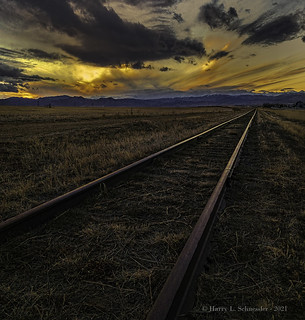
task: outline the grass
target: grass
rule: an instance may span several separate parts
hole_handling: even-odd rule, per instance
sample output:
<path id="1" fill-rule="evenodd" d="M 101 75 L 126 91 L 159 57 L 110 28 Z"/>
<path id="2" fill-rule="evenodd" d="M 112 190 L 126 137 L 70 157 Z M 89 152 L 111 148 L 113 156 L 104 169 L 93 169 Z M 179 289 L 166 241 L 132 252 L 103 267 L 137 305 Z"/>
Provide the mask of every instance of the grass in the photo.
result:
<path id="1" fill-rule="evenodd" d="M 201 131 L 213 125 L 240 113 L 243 109 L 233 108 L 102 108 L 69 108 L 59 107 L 55 108 L 33 107 L 0 107 L 0 121 L 2 129 L 0 137 L 1 198 L 1 213 L 0 220 L 16 215 L 57 195 L 61 194 L 154 152 Z"/>
<path id="2" fill-rule="evenodd" d="M 16 320 L 103 319 L 135 319 L 144 319 L 149 311 L 216 183 L 230 156 L 228 149 L 232 152 L 245 125 L 241 119 L 236 123 L 228 125 L 225 129 L 202 139 L 177 153 L 155 161 L 155 165 L 142 170 L 122 184 L 108 190 L 103 190 L 90 198 L 83 205 L 68 211 L 46 225 L 2 245 L 0 260 L 0 318 Z"/>
<path id="3" fill-rule="evenodd" d="M 284 117 L 290 120 L 294 120 L 303 121 L 304 123 L 305 119 L 305 110 L 272 110 L 272 113 L 274 113 L 282 117 Z"/>
<path id="4" fill-rule="evenodd" d="M 208 270 L 202 274 L 198 284 L 197 302 L 192 314 L 197 319 L 252 319 L 283 319 L 292 320 L 303 319 L 305 308 L 304 294 L 305 290 L 305 233 L 304 212 L 305 168 L 304 164 L 305 145 L 302 132 L 294 131 L 294 120 L 283 119 L 278 112 L 260 110 L 256 124 L 252 128 L 238 167 L 233 175 L 232 186 L 226 197 L 227 208 L 221 213 L 215 232 Z M 267 308 L 268 311 L 203 312 L 203 307 L 224 306 L 229 310 L 230 305 L 236 310 L 240 307 Z M 292 119 L 299 118 L 290 111 L 284 113 Z"/>
<path id="5" fill-rule="evenodd" d="M 151 306 L 215 184 L 222 166 L 208 159 L 207 145 L 203 145 L 205 151 L 184 160 L 169 156 L 156 170 L 139 173 L 136 180 L 100 193 L 96 200 L 91 199 L 82 207 L 67 212 L 48 225 L 2 246 L 0 260 L 0 318 L 16 320 L 95 319 L 142 319 Z M 305 211 L 304 122 L 298 111 L 260 110 L 257 120 L 251 130 L 239 164 L 233 176 L 231 187 L 226 198 L 227 207 L 220 215 L 215 232 L 208 269 L 199 279 L 196 306 L 191 314 L 195 319 L 282 320 L 302 320 L 305 309 L 305 255 Z M 0 108 L 1 134 L 1 175 L 3 190 L 3 207 L 9 215 L 72 187 L 103 174 L 143 155 L 186 136 L 199 131 L 236 113 L 231 109 L 217 109 L 215 114 L 209 109 L 143 109 L 127 109 L 27 108 Z M 268 308 L 268 311 L 203 312 L 204 306 Z M 236 129 L 232 125 L 226 132 L 228 137 L 236 136 Z M 164 170 L 169 170 L 169 176 L 162 178 Z"/>
<path id="6" fill-rule="evenodd" d="M 273 120 L 293 137 L 298 141 L 300 138 L 304 138 L 305 136 L 305 132 L 304 128 L 305 122 L 305 111 L 301 110 L 296 111 L 296 110 L 279 110 L 272 112 L 269 116 L 273 118 Z"/>

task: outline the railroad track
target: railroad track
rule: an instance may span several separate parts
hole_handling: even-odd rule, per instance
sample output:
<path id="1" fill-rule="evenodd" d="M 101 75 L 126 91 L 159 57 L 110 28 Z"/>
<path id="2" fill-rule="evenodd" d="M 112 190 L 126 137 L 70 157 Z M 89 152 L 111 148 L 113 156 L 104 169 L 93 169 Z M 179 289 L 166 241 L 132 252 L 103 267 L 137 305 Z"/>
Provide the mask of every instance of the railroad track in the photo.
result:
<path id="1" fill-rule="evenodd" d="M 32 275 L 25 282 L 25 286 L 39 287 L 46 271 L 48 275 L 48 286 L 54 282 L 54 288 L 60 285 L 65 288 L 64 292 L 76 292 L 79 296 L 75 299 L 88 306 L 87 299 L 97 295 L 98 302 L 93 302 L 95 310 L 99 310 L 100 318 L 111 319 L 110 312 L 114 318 L 129 319 L 143 319 L 143 312 L 151 309 L 147 319 L 175 319 L 189 310 L 192 302 L 191 295 L 196 277 L 202 268 L 207 251 L 207 245 L 226 186 L 247 135 L 248 130 L 256 112 L 251 111 L 243 116 L 238 117 L 115 172 L 9 220 L 1 224 L 0 231 L 3 239 L 10 239 L 4 246 L 10 268 L 17 269 L 20 258 L 30 269 Z M 52 221 L 46 226 L 15 239 L 11 235 L 43 222 L 69 209 L 67 213 Z M 104 186 L 105 191 L 100 193 L 97 198 L 93 195 L 82 208 L 68 209 L 100 186 Z M 72 269 L 78 270 L 72 282 L 68 262 L 81 256 Z M 153 161 L 154 165 L 146 168 L 126 180 L 126 175 Z M 73 282 L 82 284 L 81 290 L 77 290 Z M 12 299 L 8 297 L 7 314 Z M 5 282 L 12 278 L 8 272 Z M 183 149 L 173 154 L 171 152 L 183 147 Z M 104 311 L 100 304 L 109 307 Z M 58 252 L 65 253 L 64 259 Z M 122 280 L 122 274 L 128 275 Z M 24 275 L 29 274 L 25 268 Z M 107 189 L 115 183 L 115 187 Z M 203 203 L 207 203 L 203 211 Z M 62 301 L 66 301 L 64 293 Z"/>
<path id="2" fill-rule="evenodd" d="M 233 118 L 203 132 L 180 142 L 133 163 L 116 171 L 106 175 L 74 190 L 44 203 L 38 206 L 19 214 L 0 223 L 0 241 L 6 240 L 8 237 L 17 235 L 43 223 L 82 201 L 86 197 L 100 186 L 110 186 L 125 178 L 128 175 L 138 170 L 147 165 L 156 159 L 183 147 L 192 142 L 225 126 L 249 113 Z"/>
<path id="3" fill-rule="evenodd" d="M 151 311 L 146 320 L 176 319 L 189 311 L 192 307 L 194 301 L 191 294 L 194 289 L 196 280 L 203 267 L 206 258 L 208 253 L 208 243 L 211 236 L 212 229 L 216 219 L 218 210 L 221 204 L 229 177 L 231 176 L 247 136 L 249 129 L 256 114 L 255 111 L 231 156 L 215 188 L 193 230 L 177 260 Z"/>

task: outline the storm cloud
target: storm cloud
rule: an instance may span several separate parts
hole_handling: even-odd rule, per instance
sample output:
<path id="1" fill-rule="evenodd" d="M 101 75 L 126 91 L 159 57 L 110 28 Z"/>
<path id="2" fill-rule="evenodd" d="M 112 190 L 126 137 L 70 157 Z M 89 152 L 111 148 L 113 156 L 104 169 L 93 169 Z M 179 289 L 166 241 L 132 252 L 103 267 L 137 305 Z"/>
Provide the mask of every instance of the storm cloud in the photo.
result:
<path id="1" fill-rule="evenodd" d="M 303 27 L 301 21 L 301 13 L 296 13 L 284 16 L 276 17 L 270 20 L 266 20 L 263 16 L 256 20 L 250 24 L 240 27 L 238 31 L 240 35 L 247 34 L 250 36 L 242 44 L 257 44 L 270 45 L 279 43 L 296 38 Z"/>
<path id="2" fill-rule="evenodd" d="M 23 81 L 37 81 L 44 80 L 55 81 L 55 79 L 47 77 L 42 77 L 38 75 L 28 75 L 24 74 L 22 69 L 16 68 L 3 63 L 0 63 L 0 79 L 6 79 L 8 78 L 19 79 Z"/>
<path id="3" fill-rule="evenodd" d="M 52 61 L 53 60 L 62 60 L 66 58 L 67 58 L 67 56 L 57 53 L 51 52 L 53 53 L 49 53 L 39 49 L 29 49 L 25 51 L 27 54 L 37 59 L 42 60 Z"/>
<path id="4" fill-rule="evenodd" d="M 6 57 L 14 59 L 20 57 L 21 53 L 20 51 L 7 49 L 8 48 L 2 48 L 1 46 L 0 51 L 0 57 Z"/>
<path id="5" fill-rule="evenodd" d="M 4 56 L 5 57 L 11 59 L 11 61 L 15 59 L 21 59 L 34 58 L 40 60 L 50 61 L 57 60 L 63 60 L 68 58 L 68 57 L 59 53 L 54 53 L 56 52 L 49 53 L 39 49 L 33 49 L 13 50 L 5 48 L 0 48 L 0 58 L 2 61 Z"/>
<path id="6" fill-rule="evenodd" d="M 145 65 L 143 61 L 138 61 L 136 62 L 131 64 L 130 67 L 133 69 L 138 69 L 136 70 L 145 69 L 152 69 L 154 68 L 150 65 Z"/>
<path id="7" fill-rule="evenodd" d="M 272 45 L 297 38 L 301 31 L 305 29 L 304 12 L 300 11 L 285 15 L 279 16 L 275 15 L 275 11 L 271 10 L 263 14 L 249 24 L 243 24 L 243 20 L 239 19 L 236 9 L 232 7 L 230 7 L 227 12 L 223 4 L 218 4 L 217 0 L 211 1 L 211 3 L 201 6 L 199 11 L 198 18 L 200 22 L 208 24 L 212 29 L 221 28 L 228 30 L 237 32 L 240 36 L 247 35 L 249 36 L 243 41 L 243 44 L 248 45 L 258 44 L 263 45 Z"/>
<path id="8" fill-rule="evenodd" d="M 51 81 L 55 81 L 55 79 L 47 77 L 42 77 L 38 75 L 30 75 L 24 74 L 23 70 L 18 68 L 13 67 L 3 63 L 0 63 L 0 82 L 2 82 L 0 87 L 0 91 L 3 92 L 18 92 L 19 87 L 23 87 L 27 88 L 28 86 L 27 82 L 34 82 L 44 80 Z"/>
<path id="9" fill-rule="evenodd" d="M 5 84 L 0 84 L 0 92 L 11 92 L 16 93 L 18 92 L 18 88 L 17 85 L 15 85 L 11 83 L 3 83 Z"/>
<path id="10" fill-rule="evenodd" d="M 0 63 L 0 79 L 3 78 L 11 78 L 9 77 L 15 78 L 19 78 L 23 76 L 22 71 L 22 69 L 17 68 L 6 65 L 7 64 Z"/>
<path id="11" fill-rule="evenodd" d="M 169 30 L 158 31 L 150 29 L 139 23 L 133 23 L 122 20 L 113 9 L 105 7 L 101 2 L 93 0 L 81 0 L 73 2 L 66 0 L 47 0 L 43 1 L 31 0 L 15 0 L 16 4 L 26 10 L 31 18 L 31 23 L 36 26 L 38 25 L 44 29 L 56 31 L 67 35 L 76 40 L 78 44 L 58 43 L 57 47 L 62 49 L 67 53 L 85 62 L 101 66 L 107 66 L 134 63 L 138 61 L 143 61 L 164 59 L 176 56 L 201 56 L 205 54 L 205 50 L 201 42 L 190 38 L 182 39 L 177 39 L 175 35 Z M 163 5 L 173 3 L 173 1 L 162 1 Z M 0 0 L 0 4 L 5 5 L 6 0 Z M 36 51 L 36 54 L 43 56 L 40 52 Z M 15 14 L 10 12 L 11 18 Z"/>
<path id="12" fill-rule="evenodd" d="M 225 27 L 227 29 L 235 28 L 234 27 L 238 18 L 238 16 L 237 12 L 235 8 L 231 7 L 226 11 L 223 4 L 217 4 L 218 1 L 213 1 L 212 3 L 206 4 L 200 7 L 200 10 L 198 16 L 198 20 L 201 22 L 208 24 L 212 29 Z"/>

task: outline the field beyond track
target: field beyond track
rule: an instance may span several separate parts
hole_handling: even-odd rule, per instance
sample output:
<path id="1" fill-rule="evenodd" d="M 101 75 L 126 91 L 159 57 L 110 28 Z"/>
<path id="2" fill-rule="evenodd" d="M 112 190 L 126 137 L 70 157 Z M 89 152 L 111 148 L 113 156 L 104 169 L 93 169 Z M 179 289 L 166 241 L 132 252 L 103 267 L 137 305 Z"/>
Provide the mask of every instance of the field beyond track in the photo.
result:
<path id="1" fill-rule="evenodd" d="M 1 191 L 0 196 L 0 221 L 18 214 L 50 199 L 115 170 L 134 161 L 207 129 L 216 124 L 245 112 L 245 108 L 204 107 L 200 108 L 108 108 L 36 107 L 0 107 L 0 123 L 1 127 L 0 144 Z"/>

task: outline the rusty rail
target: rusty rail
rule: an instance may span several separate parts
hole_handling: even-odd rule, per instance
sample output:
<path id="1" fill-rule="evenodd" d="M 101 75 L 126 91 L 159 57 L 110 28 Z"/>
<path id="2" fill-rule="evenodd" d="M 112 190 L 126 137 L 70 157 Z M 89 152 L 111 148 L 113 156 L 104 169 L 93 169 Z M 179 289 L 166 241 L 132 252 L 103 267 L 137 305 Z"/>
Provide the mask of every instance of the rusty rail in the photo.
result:
<path id="1" fill-rule="evenodd" d="M 225 192 L 228 179 L 231 175 L 238 159 L 252 122 L 256 114 L 256 109 L 233 153 L 216 186 L 193 230 L 178 258 L 166 281 L 146 320 L 168 320 L 177 319 L 187 313 L 192 307 L 194 298 L 191 294 L 194 293 L 195 282 L 203 268 L 204 262 L 208 253 L 208 245 L 214 223 Z"/>
<path id="2" fill-rule="evenodd" d="M 224 122 L 196 135 L 191 137 L 171 146 L 137 161 L 118 170 L 108 174 L 89 183 L 62 195 L 33 208 L 6 220 L 0 223 L 0 241 L 16 235 L 28 230 L 46 221 L 70 208 L 78 203 L 94 190 L 103 185 L 110 186 L 120 180 L 125 176 L 135 171 L 148 164 L 157 158 L 166 154 L 172 152 L 201 137 L 242 117 L 253 111 L 252 110 Z"/>

